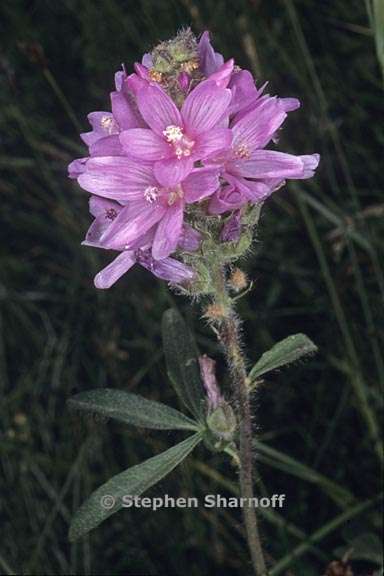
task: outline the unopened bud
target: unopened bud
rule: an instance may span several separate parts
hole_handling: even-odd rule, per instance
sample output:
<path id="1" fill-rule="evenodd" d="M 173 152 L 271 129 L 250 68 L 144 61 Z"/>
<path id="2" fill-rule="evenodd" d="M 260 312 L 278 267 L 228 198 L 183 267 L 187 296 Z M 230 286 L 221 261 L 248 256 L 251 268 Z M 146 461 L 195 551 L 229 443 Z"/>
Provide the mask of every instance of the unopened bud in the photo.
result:
<path id="1" fill-rule="evenodd" d="M 197 62 L 197 41 L 190 28 L 180 31 L 174 39 L 160 43 L 153 49 L 152 54 L 153 65 L 154 69 L 162 73 L 170 74 L 178 70 L 182 64 L 193 62 Z M 187 69 L 183 69 L 187 72 L 191 70 Z"/>
<path id="2" fill-rule="evenodd" d="M 241 214 L 240 210 L 236 210 L 225 223 L 221 232 L 220 238 L 222 242 L 235 242 L 239 240 L 241 233 Z"/>
<path id="3" fill-rule="evenodd" d="M 210 304 L 205 310 L 204 315 L 205 319 L 206 317 L 208 320 L 215 321 L 221 320 L 225 317 L 226 311 L 224 306 L 220 304 Z"/>
<path id="4" fill-rule="evenodd" d="M 199 357 L 199 361 L 201 377 L 207 394 L 209 411 L 213 411 L 218 407 L 222 400 L 218 384 L 216 377 L 216 362 L 211 358 L 205 355 Z"/>
<path id="5" fill-rule="evenodd" d="M 179 75 L 177 79 L 180 89 L 186 94 L 188 90 L 190 85 L 191 79 L 190 75 L 186 72 L 184 71 L 179 74 Z"/>
<path id="6" fill-rule="evenodd" d="M 248 280 L 247 276 L 242 270 L 238 268 L 234 268 L 234 269 L 231 274 L 228 281 L 229 287 L 233 289 L 234 291 L 238 292 L 246 288 L 248 284 Z"/>

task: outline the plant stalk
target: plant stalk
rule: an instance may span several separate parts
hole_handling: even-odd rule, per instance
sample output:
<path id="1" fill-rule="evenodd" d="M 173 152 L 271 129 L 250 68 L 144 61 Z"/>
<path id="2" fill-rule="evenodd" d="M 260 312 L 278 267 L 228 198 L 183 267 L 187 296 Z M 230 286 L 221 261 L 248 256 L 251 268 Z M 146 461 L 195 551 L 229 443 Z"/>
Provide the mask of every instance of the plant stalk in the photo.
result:
<path id="1" fill-rule="evenodd" d="M 237 406 L 237 412 L 239 427 L 240 448 L 239 452 L 240 460 L 240 494 L 247 504 L 243 508 L 243 514 L 247 537 L 253 568 L 256 576 L 266 576 L 267 572 L 261 544 L 256 513 L 255 509 L 250 505 L 254 497 L 253 486 L 252 428 L 251 419 L 250 397 L 245 360 L 241 347 L 239 329 L 239 322 L 234 311 L 232 301 L 227 290 L 225 280 L 225 272 L 223 267 L 218 267 L 212 274 L 212 279 L 214 286 L 214 295 L 213 304 L 217 309 L 218 316 L 215 320 L 215 330 L 224 349 L 231 374 L 231 378 Z"/>

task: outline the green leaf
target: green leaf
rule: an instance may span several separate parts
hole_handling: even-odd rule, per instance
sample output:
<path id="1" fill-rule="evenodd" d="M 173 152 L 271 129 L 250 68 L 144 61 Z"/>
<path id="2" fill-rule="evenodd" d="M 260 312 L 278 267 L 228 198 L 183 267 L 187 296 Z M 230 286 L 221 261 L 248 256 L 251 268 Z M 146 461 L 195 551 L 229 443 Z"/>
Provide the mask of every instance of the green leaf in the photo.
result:
<path id="1" fill-rule="evenodd" d="M 168 375 L 173 386 L 178 396 L 184 404 L 197 419 L 202 420 L 205 395 L 201 379 L 198 358 L 198 353 L 194 339 L 182 317 L 176 309 L 169 309 L 164 313 L 162 323 L 162 329 L 163 343 L 167 367 Z"/>
<path id="2" fill-rule="evenodd" d="M 122 508 L 124 503 L 123 496 L 139 496 L 163 478 L 182 462 L 201 440 L 201 435 L 197 433 L 164 452 L 128 469 L 112 478 L 100 487 L 86 500 L 75 514 L 72 521 L 69 532 L 69 541 L 75 541 L 96 527 L 107 518 Z"/>
<path id="3" fill-rule="evenodd" d="M 198 430 L 198 424 L 177 410 L 158 402 L 146 399 L 140 396 L 120 390 L 114 389 L 96 389 L 89 391 L 79 393 L 68 401 L 69 406 L 83 411 L 94 412 L 130 424 L 141 427 L 156 429 L 177 429 Z"/>
<path id="4" fill-rule="evenodd" d="M 315 353 L 317 349 L 316 345 L 305 335 L 299 333 L 288 337 L 276 344 L 268 351 L 264 353 L 252 369 L 249 375 L 250 380 L 253 381 L 262 375 L 277 368 L 295 361 L 306 355 Z"/>

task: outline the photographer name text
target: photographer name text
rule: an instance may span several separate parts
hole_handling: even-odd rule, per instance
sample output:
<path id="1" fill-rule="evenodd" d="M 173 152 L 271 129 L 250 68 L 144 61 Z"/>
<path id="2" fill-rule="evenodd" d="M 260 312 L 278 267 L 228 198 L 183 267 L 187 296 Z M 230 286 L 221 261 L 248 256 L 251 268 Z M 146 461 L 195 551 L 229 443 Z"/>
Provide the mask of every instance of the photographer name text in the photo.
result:
<path id="1" fill-rule="evenodd" d="M 206 494 L 204 498 L 192 497 L 173 497 L 166 494 L 156 497 L 144 497 L 129 495 L 123 495 L 119 500 L 114 496 L 107 494 L 101 497 L 100 502 L 101 506 L 105 509 L 110 510 L 118 506 L 124 508 L 146 508 L 155 511 L 164 508 L 197 508 L 201 507 L 208 508 L 282 508 L 286 498 L 286 494 L 274 494 L 268 497 L 253 498 L 235 497 L 229 497 L 218 494 Z"/>

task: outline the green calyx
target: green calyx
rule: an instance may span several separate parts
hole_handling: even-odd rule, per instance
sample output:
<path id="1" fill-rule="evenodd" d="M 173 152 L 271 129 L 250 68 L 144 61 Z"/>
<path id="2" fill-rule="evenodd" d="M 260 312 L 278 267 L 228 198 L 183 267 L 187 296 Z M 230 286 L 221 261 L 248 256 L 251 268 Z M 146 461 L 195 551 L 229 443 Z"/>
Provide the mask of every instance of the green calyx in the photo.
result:
<path id="1" fill-rule="evenodd" d="M 223 402 L 212 412 L 211 412 L 207 418 L 207 424 L 208 428 L 215 438 L 229 442 L 233 440 L 234 435 L 237 425 L 235 414 L 231 406 L 227 402 Z"/>
<path id="2" fill-rule="evenodd" d="M 245 207 L 241 219 L 241 229 L 239 239 L 232 241 L 221 241 L 221 234 L 224 226 L 231 215 L 224 217 L 220 215 L 207 215 L 205 206 L 189 207 L 187 214 L 187 221 L 193 228 L 201 233 L 202 239 L 200 248 L 193 252 L 180 251 L 178 255 L 179 259 L 192 268 L 195 273 L 195 278 L 192 283 L 182 288 L 184 293 L 197 297 L 211 295 L 215 292 L 213 275 L 218 266 L 225 268 L 232 265 L 247 254 L 251 248 L 255 229 L 257 225 L 261 208 L 261 204 L 250 207 Z"/>
<path id="3" fill-rule="evenodd" d="M 233 445 L 233 442 L 237 426 L 236 418 L 232 407 L 224 401 L 208 415 L 206 422 L 207 427 L 203 435 L 203 440 L 207 448 L 215 452 L 222 452 L 227 450 L 229 446 Z"/>

